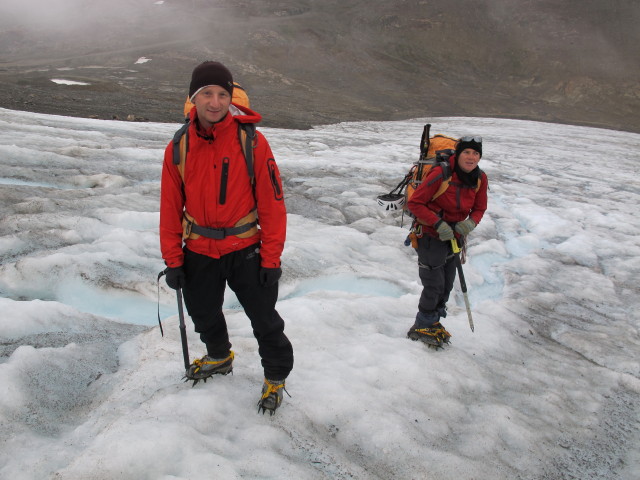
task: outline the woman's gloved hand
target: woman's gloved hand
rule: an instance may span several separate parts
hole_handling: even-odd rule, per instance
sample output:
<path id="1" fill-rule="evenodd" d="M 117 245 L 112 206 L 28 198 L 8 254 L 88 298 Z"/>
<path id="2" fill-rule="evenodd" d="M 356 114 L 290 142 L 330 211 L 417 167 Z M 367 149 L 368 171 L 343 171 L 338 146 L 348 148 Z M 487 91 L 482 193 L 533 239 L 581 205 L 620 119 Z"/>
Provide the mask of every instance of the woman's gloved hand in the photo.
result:
<path id="1" fill-rule="evenodd" d="M 469 218 L 461 222 L 456 223 L 455 228 L 454 226 L 455 231 L 464 236 L 468 235 L 477 225 L 475 221 Z"/>
<path id="2" fill-rule="evenodd" d="M 434 227 L 438 233 L 440 241 L 448 241 L 454 238 L 454 233 L 452 229 L 447 222 L 443 221 L 444 220 L 439 220 L 434 226 Z"/>

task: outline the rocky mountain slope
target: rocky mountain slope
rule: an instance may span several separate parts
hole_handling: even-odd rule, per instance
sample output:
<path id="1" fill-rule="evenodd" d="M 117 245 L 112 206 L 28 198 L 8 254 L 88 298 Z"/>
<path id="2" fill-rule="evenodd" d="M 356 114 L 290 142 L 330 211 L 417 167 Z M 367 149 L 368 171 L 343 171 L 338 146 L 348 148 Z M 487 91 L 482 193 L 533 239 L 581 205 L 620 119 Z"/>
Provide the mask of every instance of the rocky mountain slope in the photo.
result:
<path id="1" fill-rule="evenodd" d="M 16 6 L 0 5 L 0 107 L 66 115 L 105 118 L 131 118 L 165 122 L 180 122 L 191 70 L 200 60 L 217 59 L 228 65 L 250 94 L 253 107 L 264 115 L 264 126 L 305 128 L 312 125 L 350 120 L 378 120 L 433 116 L 494 116 L 598 126 L 640 132 L 640 3 L 634 0 L 428 0 L 219 0 L 115 0 L 103 2 L 25 0 Z"/>

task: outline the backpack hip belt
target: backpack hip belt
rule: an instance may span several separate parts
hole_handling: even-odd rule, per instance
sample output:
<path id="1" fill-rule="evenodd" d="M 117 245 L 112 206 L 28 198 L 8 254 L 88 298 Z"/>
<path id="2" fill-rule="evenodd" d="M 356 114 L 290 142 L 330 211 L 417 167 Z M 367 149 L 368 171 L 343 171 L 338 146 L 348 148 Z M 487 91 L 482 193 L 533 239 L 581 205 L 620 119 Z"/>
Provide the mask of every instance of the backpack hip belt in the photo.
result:
<path id="1" fill-rule="evenodd" d="M 258 233 L 258 223 L 256 210 L 254 209 L 249 214 L 242 218 L 232 227 L 214 228 L 201 226 L 196 223 L 194 218 L 185 211 L 183 219 L 183 239 L 196 239 L 201 236 L 212 239 L 221 240 L 229 236 L 236 236 L 239 238 L 248 238 Z"/>

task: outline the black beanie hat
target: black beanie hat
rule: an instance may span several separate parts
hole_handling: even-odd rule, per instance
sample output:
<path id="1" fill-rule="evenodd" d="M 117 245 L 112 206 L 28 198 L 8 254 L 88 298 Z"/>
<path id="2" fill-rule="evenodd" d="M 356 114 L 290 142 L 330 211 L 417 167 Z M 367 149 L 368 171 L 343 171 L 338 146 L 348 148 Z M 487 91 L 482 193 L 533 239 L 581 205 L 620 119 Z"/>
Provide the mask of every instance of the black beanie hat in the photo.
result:
<path id="1" fill-rule="evenodd" d="M 193 102 L 193 97 L 202 89 L 207 86 L 216 85 L 221 87 L 228 91 L 230 95 L 233 95 L 233 80 L 231 72 L 221 63 L 213 61 L 206 61 L 197 66 L 193 71 L 189 91 L 189 99 Z"/>
<path id="2" fill-rule="evenodd" d="M 482 157 L 482 143 L 480 138 L 480 141 L 476 141 L 478 137 L 462 137 L 456 147 L 456 158 L 458 158 L 460 153 L 464 150 L 469 148 L 477 151 Z"/>

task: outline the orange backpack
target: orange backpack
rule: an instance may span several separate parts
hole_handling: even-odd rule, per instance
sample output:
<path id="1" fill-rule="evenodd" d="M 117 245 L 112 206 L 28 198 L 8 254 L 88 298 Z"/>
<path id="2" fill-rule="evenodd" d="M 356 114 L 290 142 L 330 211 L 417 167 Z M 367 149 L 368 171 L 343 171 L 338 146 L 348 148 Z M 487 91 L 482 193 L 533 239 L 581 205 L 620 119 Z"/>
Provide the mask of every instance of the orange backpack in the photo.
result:
<path id="1" fill-rule="evenodd" d="M 443 194 L 448 187 L 451 173 L 448 159 L 454 152 L 459 139 L 439 134 L 429 137 L 431 124 L 427 124 L 424 128 L 420 145 L 420 157 L 412 166 L 401 182 L 388 194 L 377 196 L 377 204 L 387 210 L 407 210 L 407 203 L 428 173 L 435 166 L 442 165 L 444 180 L 432 200 Z"/>
<path id="2" fill-rule="evenodd" d="M 441 166 L 443 170 L 443 182 L 430 200 L 433 201 L 447 190 L 452 174 L 449 159 L 455 152 L 459 139 L 440 134 L 429 137 L 431 124 L 427 124 L 424 128 L 420 145 L 420 157 L 412 166 L 401 182 L 388 194 L 377 196 L 377 204 L 387 210 L 407 210 L 407 203 L 430 171 L 436 166 Z M 475 191 L 480 189 L 480 179 Z"/>
<path id="3" fill-rule="evenodd" d="M 405 194 L 405 206 L 424 179 L 433 167 L 438 166 L 442 166 L 445 179 L 432 198 L 434 200 L 445 192 L 448 187 L 451 176 L 449 161 L 449 157 L 454 154 L 459 139 L 440 134 L 437 134 L 430 138 L 429 133 L 431 124 L 427 124 L 424 128 L 420 146 L 420 156 L 418 161 L 413 164 L 409 172 L 405 178 L 407 180 Z"/>

